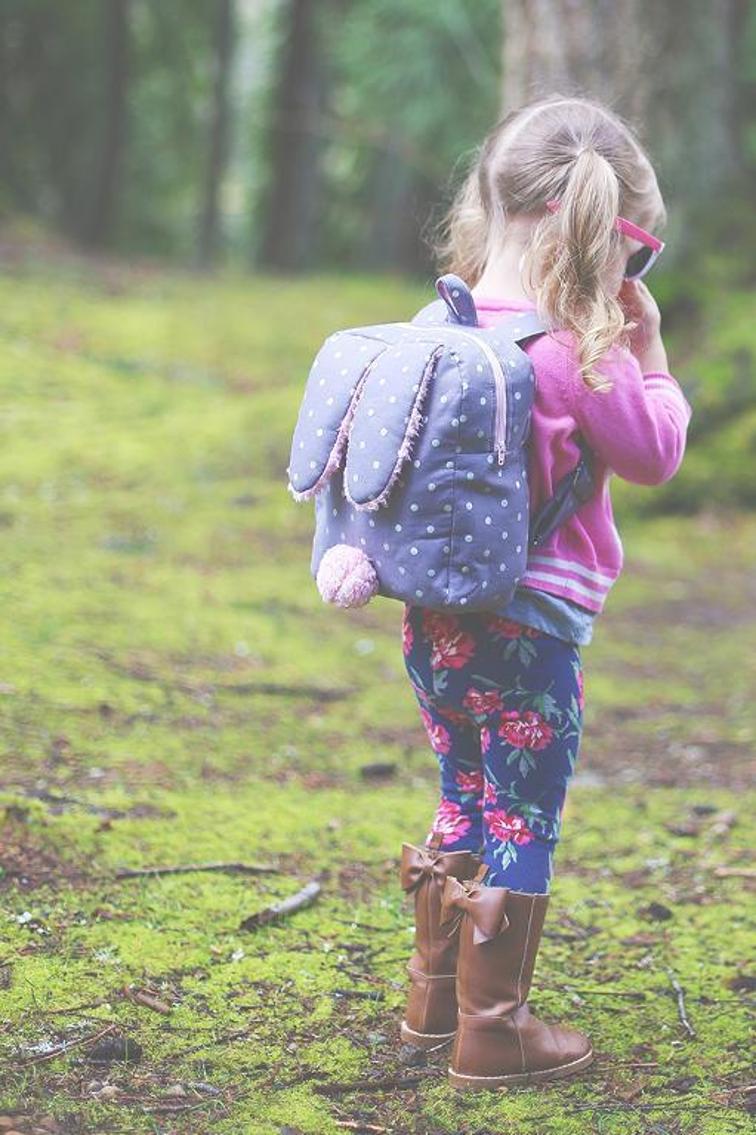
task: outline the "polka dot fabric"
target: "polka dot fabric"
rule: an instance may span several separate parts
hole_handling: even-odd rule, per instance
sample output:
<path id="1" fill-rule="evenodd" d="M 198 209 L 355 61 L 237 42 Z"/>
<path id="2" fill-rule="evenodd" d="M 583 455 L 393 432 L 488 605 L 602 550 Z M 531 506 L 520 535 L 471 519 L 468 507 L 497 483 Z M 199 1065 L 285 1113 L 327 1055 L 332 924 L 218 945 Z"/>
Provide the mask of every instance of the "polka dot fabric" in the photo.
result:
<path id="1" fill-rule="evenodd" d="M 412 321 L 348 329 L 328 337 L 310 371 L 292 442 L 288 488 L 296 500 L 314 499 L 316 524 L 310 568 L 314 578 L 325 551 L 341 543 L 362 550 L 376 568 L 379 595 L 435 608 L 476 610 L 509 601 L 526 567 L 529 517 L 526 451 L 534 389 L 533 365 L 518 343 L 546 330 L 535 312 L 521 312 L 489 329 L 460 323 L 462 280 L 447 274 L 441 299 L 423 308 Z M 503 463 L 496 443 L 504 442 Z"/>

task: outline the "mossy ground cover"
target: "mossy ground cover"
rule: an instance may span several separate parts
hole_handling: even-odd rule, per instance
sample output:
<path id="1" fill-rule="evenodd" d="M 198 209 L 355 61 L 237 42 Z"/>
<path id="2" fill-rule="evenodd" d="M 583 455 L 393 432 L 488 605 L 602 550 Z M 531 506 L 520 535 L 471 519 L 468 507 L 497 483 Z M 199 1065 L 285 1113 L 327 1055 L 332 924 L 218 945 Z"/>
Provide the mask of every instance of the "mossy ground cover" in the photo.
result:
<path id="1" fill-rule="evenodd" d="M 736 514 L 635 520 L 637 498 L 654 490 L 617 486 L 627 567 L 585 652 L 586 723 L 531 1001 L 534 1010 L 590 1032 L 598 1059 L 581 1079 L 500 1093 L 456 1094 L 445 1082 L 446 1050 L 414 1064 L 397 1043 L 413 919 L 397 885 L 401 841 L 421 841 L 436 803 L 436 770 L 402 666 L 398 604 L 380 599 L 361 611 L 338 613 L 322 605 L 309 573 L 312 508 L 294 505 L 285 488 L 288 443 L 312 352 L 334 327 L 400 317 L 424 303 L 428 292 L 395 279 L 218 279 L 25 256 L 0 279 L 0 374 L 4 426 L 0 462 L 4 629 L 0 681 L 2 780 L 0 968 L 1 1107 L 18 1131 L 335 1135 L 339 1132 L 720 1135 L 748 1130 L 748 993 L 754 987 L 747 919 L 749 826 L 748 765 L 754 746 L 754 516 Z M 245 918 L 315 881 L 321 892 L 310 906 L 256 929 L 240 930 Z M 271 870 L 122 877 L 124 869 L 234 862 Z"/>

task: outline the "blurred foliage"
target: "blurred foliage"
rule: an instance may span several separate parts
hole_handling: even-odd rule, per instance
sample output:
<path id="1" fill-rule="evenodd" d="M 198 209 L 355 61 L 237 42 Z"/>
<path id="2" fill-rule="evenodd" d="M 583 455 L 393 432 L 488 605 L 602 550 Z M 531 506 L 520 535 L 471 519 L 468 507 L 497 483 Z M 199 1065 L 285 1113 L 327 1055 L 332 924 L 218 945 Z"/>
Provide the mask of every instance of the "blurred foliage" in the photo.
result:
<path id="1" fill-rule="evenodd" d="M 357 1 L 342 7 L 330 0 L 319 7 L 322 37 L 328 57 L 328 111 L 318 126 L 323 142 L 323 175 L 327 186 L 317 244 L 322 263 L 358 263 L 377 202 L 373 194 L 378 169 L 399 155 L 424 188 L 411 224 L 420 229 L 428 207 L 462 153 L 475 142 L 497 112 L 500 15 L 498 0 L 485 0 L 469 6 L 418 0 L 410 8 L 399 0 Z M 85 236 L 104 130 L 107 60 L 103 49 L 109 0 L 4 0 L 0 10 L 0 211 L 33 213 L 78 240 Z M 194 251 L 208 141 L 213 72 L 212 29 L 214 5 L 206 0 L 128 0 L 127 118 L 115 226 L 106 243 L 117 249 L 190 259 Z M 266 125 L 274 113 L 272 80 L 285 33 L 285 4 L 241 5 L 239 11 L 233 98 L 233 148 L 224 180 L 224 226 L 227 248 L 242 260 L 253 250 L 268 187 Z M 375 44 L 391 41 L 391 51 L 376 53 Z"/>
<path id="2" fill-rule="evenodd" d="M 499 115 L 500 83 L 501 3 L 497 0 L 480 0 L 475 5 L 440 4 L 435 0 L 414 0 L 411 7 L 403 0 L 350 4 L 330 41 L 334 79 L 334 109 L 344 129 L 330 140 L 325 159 L 328 181 L 323 254 L 326 260 L 358 266 L 364 254 L 364 236 L 372 226 L 379 206 L 374 189 L 382 165 L 401 156 L 419 188 L 411 221 L 419 232 L 429 225 L 428 206 L 435 205 L 438 211 L 449 198 L 464 160 Z M 376 44 L 391 43 L 391 51 L 376 52 Z"/>

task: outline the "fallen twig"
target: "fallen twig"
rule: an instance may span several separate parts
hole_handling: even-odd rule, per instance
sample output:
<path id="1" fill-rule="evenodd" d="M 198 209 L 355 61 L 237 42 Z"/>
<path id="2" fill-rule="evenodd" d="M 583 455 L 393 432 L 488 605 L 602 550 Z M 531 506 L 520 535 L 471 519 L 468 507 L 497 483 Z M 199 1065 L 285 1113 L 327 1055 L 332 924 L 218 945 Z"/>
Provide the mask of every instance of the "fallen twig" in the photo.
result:
<path id="1" fill-rule="evenodd" d="M 125 811 L 93 804 L 80 798 L 57 794 L 42 790 L 23 789 L 23 793 L 25 797 L 56 806 L 63 807 L 67 806 L 78 807 L 91 814 L 108 819 L 119 819 L 126 818 L 127 814 Z"/>
<path id="2" fill-rule="evenodd" d="M 624 1061 L 618 1061 L 611 1058 L 607 1058 L 607 1062 L 612 1067 L 641 1068 L 639 1069 L 656 1068 L 661 1066 L 660 1062 L 646 1062 Z"/>
<path id="3" fill-rule="evenodd" d="M 250 864 L 238 862 L 221 863 L 191 864 L 137 868 L 126 868 L 116 871 L 115 879 L 124 879 L 205 872 L 222 872 L 248 874 L 277 873 L 279 868 L 271 864 Z"/>
<path id="4" fill-rule="evenodd" d="M 385 999 L 385 993 L 381 990 L 348 989 L 336 988 L 331 991 L 334 996 L 339 996 L 348 998 L 374 1000 L 381 1000 Z"/>
<path id="5" fill-rule="evenodd" d="M 674 990 L 676 994 L 679 1018 L 683 1026 L 691 1037 L 695 1037 L 696 1034 L 687 1017 L 685 1007 L 683 990 L 671 969 L 667 968 L 667 972 L 669 976 Z"/>
<path id="6" fill-rule="evenodd" d="M 365 929 L 374 932 L 396 933 L 396 927 L 378 926 L 357 921 L 353 919 L 346 919 L 334 916 L 330 921 L 335 921 L 353 928 Z"/>
<path id="7" fill-rule="evenodd" d="M 756 878 L 756 868 L 738 867 L 727 867 L 721 866 L 714 869 L 713 874 L 718 877 L 733 877 Z"/>
<path id="8" fill-rule="evenodd" d="M 157 997 L 144 990 L 132 990 L 125 986 L 122 992 L 124 997 L 133 1002 L 165 1015 L 171 1014 L 172 1010 L 171 1006 Z"/>
<path id="9" fill-rule="evenodd" d="M 81 1013 L 85 1010 L 96 1008 L 110 1003 L 111 998 L 105 997 L 93 1002 L 80 1004 L 73 1006 L 67 1006 L 55 1008 L 41 1008 L 36 1011 L 45 1015 L 75 1014 Z"/>
<path id="10" fill-rule="evenodd" d="M 594 995 L 602 995 L 639 1000 L 645 999 L 647 995 L 646 991 L 622 991 L 611 989 L 589 988 L 582 987 L 578 985 L 569 984 L 565 986 L 559 986 L 553 987 L 563 992 L 568 993 L 575 992 L 581 995 L 585 994 Z"/>
<path id="11" fill-rule="evenodd" d="M 320 883 L 313 880 L 305 885 L 302 889 L 292 896 L 252 914 L 243 920 L 240 925 L 239 930 L 252 930 L 264 925 L 275 919 L 288 915 L 311 904 L 318 896 L 322 889 Z"/>
<path id="12" fill-rule="evenodd" d="M 116 1022 L 111 1022 L 104 1028 L 98 1032 L 90 1035 L 69 1041 L 65 1041 L 56 1048 L 44 1053 L 23 1059 L 22 1064 L 34 1064 L 53 1059 L 68 1052 L 72 1048 L 86 1044 L 93 1044 L 107 1035 L 116 1030 L 117 1026 Z"/>
<path id="13" fill-rule="evenodd" d="M 336 1120 L 336 1126 L 360 1132 L 382 1133 L 388 1130 L 386 1127 L 364 1122 L 344 1120 Z"/>

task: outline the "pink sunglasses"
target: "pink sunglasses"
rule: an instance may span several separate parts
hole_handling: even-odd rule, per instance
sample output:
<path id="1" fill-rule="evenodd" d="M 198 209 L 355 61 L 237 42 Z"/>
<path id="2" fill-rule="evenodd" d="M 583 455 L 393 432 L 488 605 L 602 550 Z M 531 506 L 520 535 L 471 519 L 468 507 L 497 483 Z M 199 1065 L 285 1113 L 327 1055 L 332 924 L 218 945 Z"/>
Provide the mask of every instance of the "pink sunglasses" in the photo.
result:
<path id="1" fill-rule="evenodd" d="M 618 216 L 615 220 L 615 226 L 619 231 L 632 238 L 641 242 L 645 246 L 635 252 L 628 258 L 624 274 L 625 279 L 634 280 L 639 279 L 647 273 L 658 258 L 665 246 L 665 242 L 655 237 L 639 226 L 630 221 Z M 561 202 L 557 199 L 552 199 L 546 202 L 546 206 L 551 212 L 555 212 L 559 209 Z"/>

